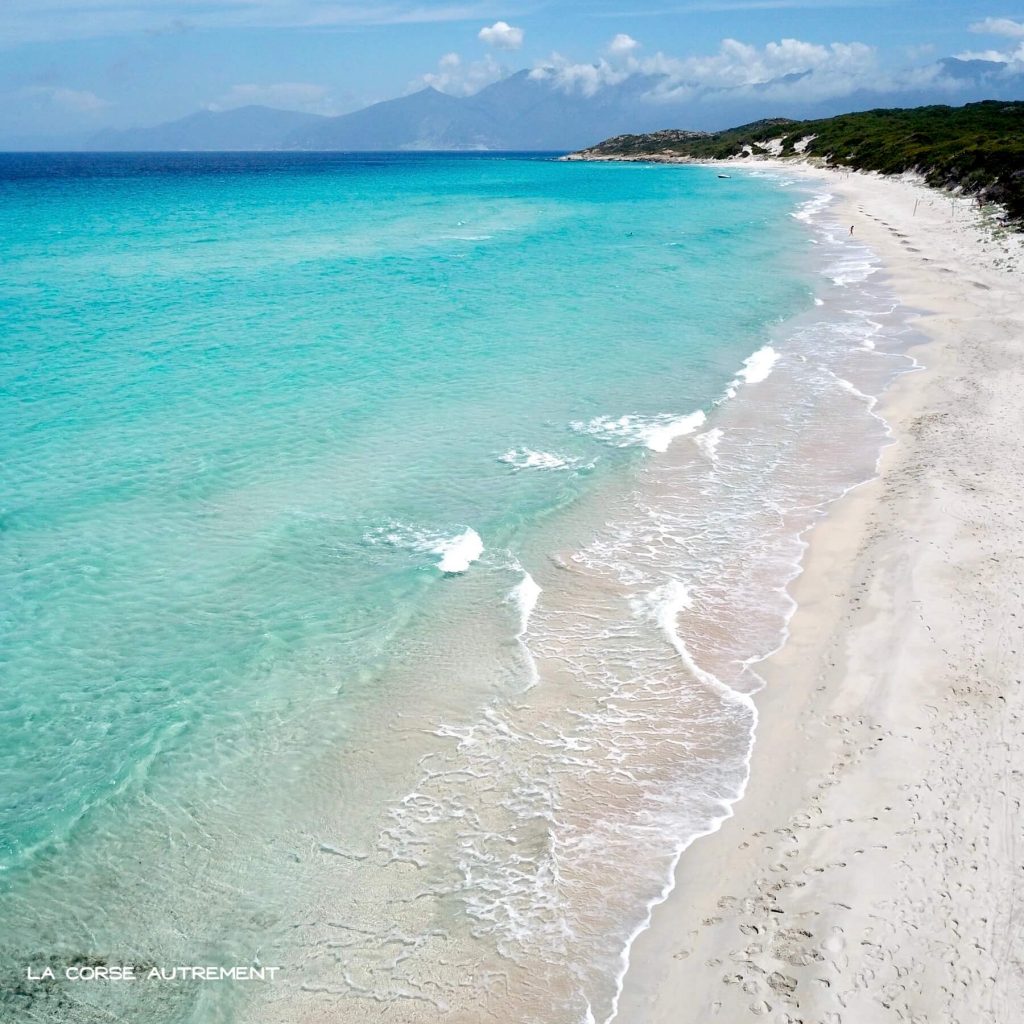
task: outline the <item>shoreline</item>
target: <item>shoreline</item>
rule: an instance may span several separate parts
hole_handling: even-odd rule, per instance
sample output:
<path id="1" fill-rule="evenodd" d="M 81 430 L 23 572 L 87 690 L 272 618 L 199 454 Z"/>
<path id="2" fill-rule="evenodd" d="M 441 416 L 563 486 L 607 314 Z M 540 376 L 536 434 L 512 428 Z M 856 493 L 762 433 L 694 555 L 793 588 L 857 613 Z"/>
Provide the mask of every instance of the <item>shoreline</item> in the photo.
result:
<path id="1" fill-rule="evenodd" d="M 1012 1006 L 1024 988 L 1019 971 L 1001 971 L 992 940 L 996 923 L 1012 921 L 1014 864 L 994 847 L 999 816 L 1024 798 L 1024 755 L 1000 747 L 1003 789 L 972 763 L 991 736 L 1018 731 L 1017 648 L 1007 660 L 991 626 L 1000 613 L 980 595 L 991 588 L 1004 604 L 1001 618 L 1019 632 L 1024 613 L 1005 560 L 1024 555 L 1024 537 L 1004 527 L 975 479 L 1004 485 L 1008 474 L 1024 476 L 1024 460 L 981 441 L 997 420 L 1011 433 L 1024 374 L 1014 365 L 1014 338 L 1024 335 L 1019 237 L 1004 244 L 984 233 L 980 215 L 965 199 L 949 197 L 910 180 L 823 169 L 789 161 L 757 160 L 757 166 L 825 179 L 858 238 L 875 250 L 902 305 L 922 312 L 913 321 L 929 340 L 911 348 L 925 371 L 898 376 L 877 404 L 895 439 L 883 450 L 877 477 L 841 497 L 809 534 L 801 574 L 788 589 L 796 604 L 785 645 L 757 666 L 767 685 L 757 695 L 759 721 L 746 791 L 718 830 L 693 842 L 677 864 L 673 889 L 632 945 L 615 1021 L 648 1023 L 747 1019 L 843 1022 L 952 1020 L 1009 1021 L 994 1006 Z M 967 934 L 980 900 L 989 905 L 984 924 Z M 983 407 L 974 422 L 960 392 Z M 992 808 L 991 822 L 974 814 L 978 803 Z M 999 842 L 1012 844 L 1013 824 L 1005 824 Z M 1000 671 L 992 683 L 980 668 L 993 663 Z M 980 643 L 962 634 L 967 623 L 979 633 Z M 957 674 L 955 666 L 974 663 L 975 671 Z"/>

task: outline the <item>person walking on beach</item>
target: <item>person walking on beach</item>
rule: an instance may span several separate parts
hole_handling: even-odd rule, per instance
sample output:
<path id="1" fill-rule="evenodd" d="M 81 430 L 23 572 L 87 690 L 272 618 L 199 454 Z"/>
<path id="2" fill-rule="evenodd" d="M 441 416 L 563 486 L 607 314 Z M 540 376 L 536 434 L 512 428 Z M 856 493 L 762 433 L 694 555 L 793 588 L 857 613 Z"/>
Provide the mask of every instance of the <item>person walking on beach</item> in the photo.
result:
<path id="1" fill-rule="evenodd" d="M 852 237 L 854 233 L 854 225 L 851 225 L 850 228 L 849 235 Z"/>

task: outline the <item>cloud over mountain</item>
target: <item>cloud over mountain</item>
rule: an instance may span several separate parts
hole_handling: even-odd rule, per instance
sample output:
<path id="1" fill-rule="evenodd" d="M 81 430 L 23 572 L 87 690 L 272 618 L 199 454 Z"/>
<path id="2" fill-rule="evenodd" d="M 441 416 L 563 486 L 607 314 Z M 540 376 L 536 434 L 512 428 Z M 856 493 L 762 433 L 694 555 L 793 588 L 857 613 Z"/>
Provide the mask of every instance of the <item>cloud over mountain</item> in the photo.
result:
<path id="1" fill-rule="evenodd" d="M 435 70 L 427 73 L 414 83 L 414 88 L 420 88 L 425 85 L 454 96 L 465 96 L 474 94 L 488 85 L 508 76 L 510 71 L 489 53 L 479 60 L 464 61 L 458 53 L 450 52 L 441 57 Z"/>
<path id="2" fill-rule="evenodd" d="M 1015 66 L 1014 70 L 1024 69 L 1024 23 L 1007 18 L 996 18 L 990 17 L 970 25 L 970 31 L 974 33 L 999 37 L 1019 42 L 1007 50 L 990 49 L 983 51 L 965 51 L 957 55 L 961 60 L 981 60 Z"/>
<path id="3" fill-rule="evenodd" d="M 788 38 L 759 47 L 733 39 L 724 39 L 716 53 L 677 58 L 658 52 L 648 56 L 637 56 L 641 43 L 621 33 L 614 38 L 602 56 L 592 62 L 573 62 L 557 53 L 534 67 L 532 77 L 548 81 L 566 92 L 591 96 L 604 87 L 617 85 L 633 75 L 652 75 L 660 79 L 647 98 L 657 102 L 674 102 L 717 91 L 759 88 L 772 84 L 793 85 L 798 79 L 811 78 L 797 91 L 805 93 L 817 89 L 822 96 L 840 95 L 877 81 L 879 72 L 875 50 L 859 42 L 838 42 L 824 45 Z M 785 87 L 776 92 L 785 95 Z M 886 87 L 896 85 L 887 80 Z"/>

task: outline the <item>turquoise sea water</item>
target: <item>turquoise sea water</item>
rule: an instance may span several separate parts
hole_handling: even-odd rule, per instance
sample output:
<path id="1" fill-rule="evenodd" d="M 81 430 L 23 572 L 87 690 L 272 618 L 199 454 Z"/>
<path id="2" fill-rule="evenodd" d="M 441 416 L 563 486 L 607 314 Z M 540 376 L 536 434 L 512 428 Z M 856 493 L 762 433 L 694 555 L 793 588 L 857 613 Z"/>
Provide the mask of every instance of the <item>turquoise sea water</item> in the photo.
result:
<path id="1" fill-rule="evenodd" d="M 155 963 L 288 962 L 296 947 L 321 950 L 326 940 L 288 937 L 344 894 L 370 894 L 352 921 L 396 913 L 371 895 L 395 889 L 382 872 L 413 840 L 401 815 L 438 734 L 463 738 L 488 707 L 530 692 L 539 664 L 521 641 L 545 568 L 607 526 L 646 470 L 714 408 L 746 360 L 789 318 L 810 313 L 818 280 L 804 224 L 790 216 L 807 194 L 744 174 L 722 182 L 711 169 L 567 164 L 533 156 L 270 156 L 0 157 L 0 371 L 2 639 L 0 650 L 0 954 L 7 979 L 48 957 Z M 138 1023 L 259 1019 L 251 990 L 223 986 L 21 987 L 7 998 L 15 1020 L 93 1020 L 98 1007 Z M 348 997 L 377 990 L 381 965 L 430 929 L 354 942 L 358 953 L 377 948 L 377 967 L 335 966 L 334 993 L 358 1020 L 371 1020 L 380 997 L 356 1007 Z M 461 867 L 460 906 L 446 888 L 432 914 L 436 929 L 468 910 L 478 942 L 504 896 L 482 909 L 473 866 Z M 293 965 L 294 988 L 274 988 L 275 1020 L 303 1020 L 301 969 Z M 453 865 L 468 842 L 458 829 L 423 855 Z M 422 978 L 391 987 L 395 1000 L 426 1014 Z M 570 971 L 557 995 L 579 1010 L 587 979 Z M 542 685 L 560 658 L 550 639 L 538 646 Z M 604 1020 L 610 995 L 586 996 Z M 637 924 L 623 900 L 624 935 Z M 444 817 L 433 803 L 418 824 Z"/>

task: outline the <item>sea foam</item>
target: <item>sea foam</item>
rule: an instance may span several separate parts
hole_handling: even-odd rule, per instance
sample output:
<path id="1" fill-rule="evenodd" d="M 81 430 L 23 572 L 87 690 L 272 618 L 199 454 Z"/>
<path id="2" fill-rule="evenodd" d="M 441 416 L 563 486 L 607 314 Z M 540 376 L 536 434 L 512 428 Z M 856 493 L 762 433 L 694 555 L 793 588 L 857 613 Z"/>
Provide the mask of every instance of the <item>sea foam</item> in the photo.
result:
<path id="1" fill-rule="evenodd" d="M 554 470 L 568 468 L 578 465 L 579 460 L 573 457 L 560 455 L 544 451 L 538 451 L 525 447 L 508 450 L 498 457 L 498 461 L 509 465 L 518 470 L 531 469 Z"/>
<path id="2" fill-rule="evenodd" d="M 433 552 L 442 556 L 436 567 L 444 573 L 461 573 L 466 571 L 472 563 L 479 559 L 485 547 L 480 536 L 473 528 L 467 528 L 464 532 L 456 536 L 440 542 L 432 548 Z"/>
<path id="3" fill-rule="evenodd" d="M 516 563 L 522 572 L 522 579 L 512 590 L 509 597 L 518 607 L 520 620 L 516 638 L 522 648 L 528 668 L 528 681 L 525 688 L 530 689 L 539 682 L 539 674 L 534 656 L 526 641 L 530 620 L 543 589 L 536 582 L 530 573 Z"/>
<path id="4" fill-rule="evenodd" d="M 724 431 L 719 428 L 713 428 L 694 437 L 694 441 L 697 446 L 713 465 L 718 463 L 718 456 L 717 451 L 719 443 L 724 435 Z"/>
<path id="5" fill-rule="evenodd" d="M 811 224 L 816 218 L 834 199 L 831 193 L 820 193 L 799 206 L 792 216 L 803 223 Z"/>
<path id="6" fill-rule="evenodd" d="M 762 383 L 771 373 L 780 356 L 778 352 L 771 346 L 764 346 L 743 361 L 743 366 L 737 374 L 737 378 L 748 384 Z"/>
<path id="7" fill-rule="evenodd" d="M 618 447 L 642 446 L 659 453 L 665 452 L 675 439 L 692 433 L 705 423 L 706 416 L 702 409 L 682 416 L 668 414 L 652 417 L 625 414 L 617 419 L 609 416 L 599 416 L 585 422 L 577 420 L 570 425 L 578 432 L 595 436 Z"/>
<path id="8" fill-rule="evenodd" d="M 538 585 L 529 572 L 523 569 L 523 577 L 521 581 L 512 591 L 512 595 L 520 610 L 520 629 L 516 637 L 522 639 L 528 631 L 529 621 L 533 611 L 542 592 L 542 588 Z"/>
<path id="9" fill-rule="evenodd" d="M 444 573 L 462 573 L 482 555 L 484 548 L 483 540 L 474 529 L 467 527 L 459 534 L 443 533 L 439 531 L 412 527 L 400 522 L 392 521 L 386 525 L 367 531 L 363 539 L 367 544 L 380 545 L 418 554 L 441 555 L 436 567 Z"/>

